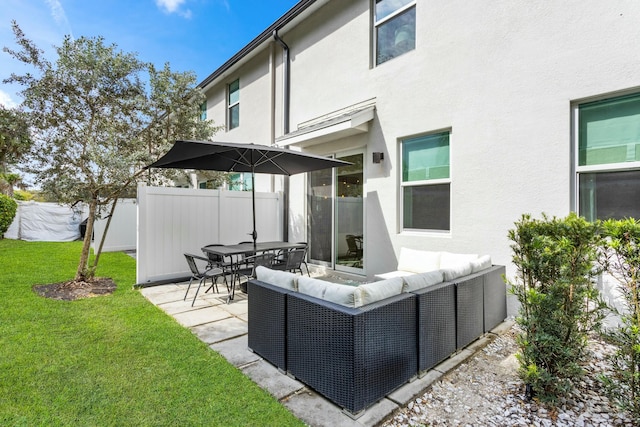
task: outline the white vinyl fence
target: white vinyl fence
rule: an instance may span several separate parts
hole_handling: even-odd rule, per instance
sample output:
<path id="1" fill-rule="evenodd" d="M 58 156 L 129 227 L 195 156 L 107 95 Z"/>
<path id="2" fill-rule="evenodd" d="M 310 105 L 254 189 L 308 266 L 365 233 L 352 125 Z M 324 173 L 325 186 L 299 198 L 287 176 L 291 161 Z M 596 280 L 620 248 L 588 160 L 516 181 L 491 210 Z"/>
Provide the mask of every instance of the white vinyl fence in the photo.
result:
<path id="1" fill-rule="evenodd" d="M 109 227 L 102 250 L 104 252 L 110 252 L 132 250 L 136 250 L 136 229 L 137 205 L 135 199 L 120 199 L 117 203 Z M 111 209 L 111 205 L 105 207 L 102 217 L 94 222 L 94 233 L 92 244 L 95 252 L 98 249 L 107 224 L 107 216 Z"/>
<path id="2" fill-rule="evenodd" d="M 210 244 L 234 244 L 244 241 L 251 241 L 252 221 L 252 205 L 250 192 L 176 188 L 148 187 L 143 184 L 138 187 L 137 283 L 141 284 L 190 276 L 184 253 L 202 254 L 201 247 Z M 281 193 L 256 193 L 256 227 L 259 241 L 283 240 L 282 227 L 283 198 Z"/>

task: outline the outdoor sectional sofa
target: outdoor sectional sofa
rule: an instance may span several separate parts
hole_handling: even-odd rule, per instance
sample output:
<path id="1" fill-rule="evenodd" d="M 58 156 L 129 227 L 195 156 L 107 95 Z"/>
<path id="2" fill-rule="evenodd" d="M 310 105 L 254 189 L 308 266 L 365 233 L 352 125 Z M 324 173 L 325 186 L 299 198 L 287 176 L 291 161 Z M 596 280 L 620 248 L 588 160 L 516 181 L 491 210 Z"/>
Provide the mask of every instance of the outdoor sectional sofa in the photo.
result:
<path id="1" fill-rule="evenodd" d="M 403 384 L 421 375 L 502 322 L 506 317 L 506 288 L 502 277 L 505 270 L 503 266 L 494 266 L 485 261 L 477 271 L 462 268 L 456 273 L 447 268 L 387 278 L 381 281 L 354 286 L 338 284 L 260 267 L 256 270 L 257 278 L 248 282 L 248 345 L 250 349 L 283 371 L 298 379 L 355 416 Z"/>

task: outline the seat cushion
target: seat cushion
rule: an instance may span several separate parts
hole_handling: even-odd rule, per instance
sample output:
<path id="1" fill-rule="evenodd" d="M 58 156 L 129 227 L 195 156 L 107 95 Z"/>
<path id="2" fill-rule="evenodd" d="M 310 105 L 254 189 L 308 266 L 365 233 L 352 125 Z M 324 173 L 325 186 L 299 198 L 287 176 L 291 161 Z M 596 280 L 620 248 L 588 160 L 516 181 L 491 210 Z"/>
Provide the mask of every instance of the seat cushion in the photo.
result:
<path id="1" fill-rule="evenodd" d="M 414 275 L 417 273 L 406 271 L 401 271 L 397 270 L 399 271 L 394 271 L 375 275 L 374 277 L 378 280 L 384 280 L 393 278 L 398 277 L 402 277 Z"/>
<path id="2" fill-rule="evenodd" d="M 440 260 L 441 254 L 438 252 L 418 250 L 402 247 L 400 250 L 400 256 L 398 262 L 398 266 L 397 270 L 418 273 L 436 270 L 440 268 Z"/>
<path id="3" fill-rule="evenodd" d="M 401 277 L 397 277 L 389 279 L 360 285 L 357 287 L 361 290 L 362 306 L 370 304 L 402 293 L 404 282 Z"/>
<path id="4" fill-rule="evenodd" d="M 258 266 L 256 269 L 256 276 L 257 280 L 290 290 L 297 291 L 297 280 L 298 276 L 296 274 L 284 271 L 273 270 L 263 266 Z"/>
<path id="5" fill-rule="evenodd" d="M 403 277 L 404 284 L 403 288 L 403 292 L 410 292 L 430 286 L 443 282 L 444 278 L 442 269 L 433 271 Z"/>

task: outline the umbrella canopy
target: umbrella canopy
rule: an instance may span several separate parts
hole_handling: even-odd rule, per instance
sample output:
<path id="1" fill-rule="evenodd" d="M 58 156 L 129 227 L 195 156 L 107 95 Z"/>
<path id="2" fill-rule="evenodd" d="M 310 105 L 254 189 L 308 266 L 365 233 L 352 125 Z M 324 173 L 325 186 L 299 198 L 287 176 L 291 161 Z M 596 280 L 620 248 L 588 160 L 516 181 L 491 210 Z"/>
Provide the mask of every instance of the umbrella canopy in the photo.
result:
<path id="1" fill-rule="evenodd" d="M 251 172 L 253 182 L 255 173 L 290 175 L 335 167 L 350 165 L 351 163 L 331 158 L 294 151 L 289 149 L 253 144 L 201 141 L 186 141 L 180 140 L 175 142 L 173 147 L 163 156 L 155 162 L 147 166 L 147 168 L 162 168 L 208 170 L 228 172 Z M 255 245 L 257 238 L 255 222 L 255 185 L 252 186 L 253 222 L 253 240 Z"/>

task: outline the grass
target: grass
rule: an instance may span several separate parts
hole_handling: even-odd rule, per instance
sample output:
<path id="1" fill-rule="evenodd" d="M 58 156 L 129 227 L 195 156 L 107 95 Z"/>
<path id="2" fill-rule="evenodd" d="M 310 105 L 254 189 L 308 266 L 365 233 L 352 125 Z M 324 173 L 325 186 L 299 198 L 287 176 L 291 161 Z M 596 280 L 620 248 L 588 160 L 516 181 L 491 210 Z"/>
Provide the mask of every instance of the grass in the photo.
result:
<path id="1" fill-rule="evenodd" d="M 221 425 L 228 426 L 297 426 L 304 425 L 273 398 L 172 318 L 151 304 L 132 286 L 135 282 L 135 260 L 122 253 L 103 253 L 97 276 L 112 277 L 118 286 L 113 295 L 68 302 L 43 298 L 32 292 L 32 285 L 60 282 L 73 278 L 81 248 L 80 242 L 61 243 L 0 240 L 0 425 L 95 426 Z"/>

